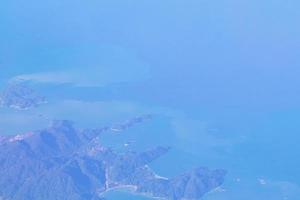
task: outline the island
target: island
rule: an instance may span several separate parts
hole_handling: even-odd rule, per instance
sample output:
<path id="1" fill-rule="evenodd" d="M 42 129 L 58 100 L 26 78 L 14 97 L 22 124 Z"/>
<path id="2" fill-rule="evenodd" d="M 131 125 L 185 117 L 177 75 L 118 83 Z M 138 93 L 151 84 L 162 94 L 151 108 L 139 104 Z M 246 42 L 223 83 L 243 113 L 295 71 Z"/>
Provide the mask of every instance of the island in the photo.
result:
<path id="1" fill-rule="evenodd" d="M 39 94 L 25 83 L 26 82 L 15 81 L 17 82 L 12 82 L 8 84 L 0 94 L 0 106 L 3 107 L 7 107 L 12 108 L 18 110 L 27 110 L 31 108 L 33 108 L 46 103 L 46 98 Z"/>
<path id="2" fill-rule="evenodd" d="M 150 162 L 169 152 L 170 147 L 164 147 L 160 146 L 141 152 L 127 151 L 123 153 L 117 153 L 113 149 L 106 147 L 101 144 L 101 135 L 105 132 L 109 131 L 116 126 L 109 126 L 97 129 L 81 129 L 75 128 L 74 123 L 66 120 L 55 120 L 49 127 L 44 129 L 27 133 L 11 136 L 0 136 L 0 199 L 5 200 L 36 200 L 40 199 L 47 200 L 104 200 L 104 194 L 109 191 L 125 188 L 131 192 L 159 199 L 174 200 L 192 200 L 199 199 L 209 192 L 217 188 L 223 184 L 226 171 L 221 169 L 212 170 L 203 167 L 199 167 L 172 178 L 165 178 L 158 175 L 149 167 Z M 148 116 L 125 121 L 126 122 L 117 129 L 121 130 L 129 128 L 135 124 L 149 118 Z"/>

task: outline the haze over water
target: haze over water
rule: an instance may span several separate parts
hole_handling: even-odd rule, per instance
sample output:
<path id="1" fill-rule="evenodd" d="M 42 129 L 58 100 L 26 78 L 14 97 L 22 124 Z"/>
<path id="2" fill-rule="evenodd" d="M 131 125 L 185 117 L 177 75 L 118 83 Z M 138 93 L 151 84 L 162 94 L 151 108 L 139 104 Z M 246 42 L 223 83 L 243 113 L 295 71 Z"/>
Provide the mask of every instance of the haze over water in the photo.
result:
<path id="1" fill-rule="evenodd" d="M 300 92 L 299 63 L 300 30 L 298 26 L 300 3 L 295 0 L 285 1 L 281 0 L 251 1 L 229 0 L 225 1 L 173 0 L 160 1 L 128 0 L 94 1 L 46 0 L 42 2 L 35 0 L 22 1 L 4 0 L 0 2 L 0 77 L 1 89 L 12 80 L 24 80 L 48 99 L 48 104 L 28 111 L 15 111 L 4 108 L 0 109 L 0 126 L 1 134 L 14 134 L 42 128 L 48 125 L 51 119 L 72 119 L 78 127 L 99 127 L 116 123 L 145 114 L 153 114 L 153 119 L 126 131 L 125 135 L 117 135 L 115 139 L 103 137 L 103 142 L 122 151 L 126 142 L 134 141 L 128 148 L 142 150 L 158 144 L 172 146 L 171 152 L 154 163 L 152 167 L 165 176 L 170 177 L 197 165 L 226 169 L 228 173 L 225 185 L 219 190 L 206 195 L 204 200 L 251 200 L 256 199 L 289 200 L 297 200 L 300 194 L 299 153 Z M 143 199 L 143 197 L 134 197 L 121 193 L 111 193 L 111 199 Z"/>

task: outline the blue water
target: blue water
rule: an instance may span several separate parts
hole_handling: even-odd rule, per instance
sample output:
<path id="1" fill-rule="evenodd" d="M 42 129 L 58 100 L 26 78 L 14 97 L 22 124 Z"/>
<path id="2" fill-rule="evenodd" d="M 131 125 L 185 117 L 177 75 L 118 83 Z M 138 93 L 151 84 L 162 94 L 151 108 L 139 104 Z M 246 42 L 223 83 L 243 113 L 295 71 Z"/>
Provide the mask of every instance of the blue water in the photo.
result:
<path id="1" fill-rule="evenodd" d="M 3 0 L 0 4 L 0 88 L 4 87 L 7 82 L 16 77 L 28 80 L 36 89 L 47 97 L 49 104 L 26 112 L 0 108 L 0 134 L 15 134 L 45 127 L 53 119 L 67 119 L 75 121 L 77 127 L 99 127 L 120 122 L 142 114 L 154 114 L 154 119 L 137 126 L 119 135 L 105 134 L 102 139 L 103 144 L 113 147 L 118 151 L 134 150 L 143 151 L 158 145 L 172 146 L 171 152 L 151 164 L 152 168 L 163 176 L 172 177 L 199 165 L 214 168 L 224 168 L 229 172 L 222 190 L 208 194 L 203 200 L 251 200 L 256 199 L 289 200 L 298 200 L 300 195 L 299 152 L 300 113 L 299 44 L 299 1 L 268 0 L 264 1 L 255 0 L 249 1 L 231 0 L 221 1 L 207 0 L 128 1 L 120 0 L 104 1 L 48 0 L 44 1 L 30 0 L 22 2 L 14 0 Z M 124 199 L 143 198 L 115 192 L 109 199 Z M 129 141 L 132 144 L 125 148 L 123 144 Z"/>

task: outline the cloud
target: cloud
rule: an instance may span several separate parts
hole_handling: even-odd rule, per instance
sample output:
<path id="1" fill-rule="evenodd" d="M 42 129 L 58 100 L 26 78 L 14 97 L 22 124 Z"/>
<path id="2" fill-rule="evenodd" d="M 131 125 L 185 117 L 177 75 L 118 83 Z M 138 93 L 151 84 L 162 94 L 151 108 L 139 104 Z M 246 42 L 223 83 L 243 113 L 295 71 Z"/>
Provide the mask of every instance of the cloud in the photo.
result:
<path id="1" fill-rule="evenodd" d="M 59 102 L 58 102 L 43 108 L 42 112 L 47 114 L 49 119 L 70 119 L 79 123 L 89 123 L 94 125 L 98 125 L 104 123 L 103 125 L 108 125 L 105 123 L 111 123 L 116 121 L 123 120 L 134 117 L 135 116 L 144 114 L 148 114 L 146 109 L 142 107 L 131 102 L 121 101 L 98 101 L 90 102 L 75 100 L 64 100 Z"/>
<path id="2" fill-rule="evenodd" d="M 25 74 L 19 75 L 13 78 L 13 80 L 15 80 L 34 81 L 44 83 L 54 83 L 58 84 L 67 83 L 72 83 L 76 82 L 77 78 L 72 75 L 67 73 L 67 72 L 62 71 L 59 71 L 55 72 L 45 72 L 29 74 Z"/>
<path id="3" fill-rule="evenodd" d="M 266 185 L 267 183 L 268 182 L 264 179 L 258 179 L 259 184 L 262 185 Z"/>
<path id="4" fill-rule="evenodd" d="M 115 83 L 134 82 L 144 80 L 150 77 L 149 67 L 147 63 L 140 59 L 135 52 L 129 49 L 107 46 L 109 47 L 101 47 L 90 50 L 79 50 L 77 49 L 73 51 L 69 50 L 68 52 L 70 59 L 66 59 L 65 63 L 59 63 L 58 66 L 65 66 L 58 68 L 56 65 L 55 70 L 41 71 L 36 71 L 32 73 L 18 75 L 12 78 L 14 80 L 35 81 L 33 82 L 45 83 L 64 84 L 66 83 L 73 84 L 77 86 L 103 86 Z"/>
<path id="5" fill-rule="evenodd" d="M 77 68 L 71 70 L 67 70 L 44 72 L 29 74 L 25 74 L 19 75 L 13 78 L 14 80 L 35 81 L 33 82 L 45 83 L 64 84 L 68 83 L 69 84 L 73 84 L 77 86 L 85 86 L 89 87 L 98 86 L 103 86 L 115 83 L 130 82 L 139 81 L 144 80 L 147 76 L 147 70 L 143 69 L 139 71 L 134 71 L 130 73 L 125 70 L 121 68 L 112 68 L 106 69 L 101 67 L 97 68 Z"/>

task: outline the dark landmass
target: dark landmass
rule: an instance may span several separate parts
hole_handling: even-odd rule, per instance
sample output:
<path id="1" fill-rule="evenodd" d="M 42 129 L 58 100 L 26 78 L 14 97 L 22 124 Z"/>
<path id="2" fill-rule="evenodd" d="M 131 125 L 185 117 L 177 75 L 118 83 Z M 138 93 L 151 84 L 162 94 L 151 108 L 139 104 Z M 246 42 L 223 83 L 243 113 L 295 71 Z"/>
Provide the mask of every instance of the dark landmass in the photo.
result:
<path id="1" fill-rule="evenodd" d="M 163 199 L 178 200 L 191 200 L 198 199 L 208 192 L 218 187 L 223 183 L 226 172 L 223 170 L 210 170 L 206 168 L 197 168 L 173 178 L 164 178 L 157 175 L 151 170 L 148 164 L 169 151 L 169 147 L 157 147 L 144 152 L 128 152 L 119 154 L 110 149 L 101 145 L 101 133 L 111 129 L 107 127 L 99 129 L 87 129 L 83 130 L 74 128 L 73 124 L 68 121 L 54 121 L 49 128 L 42 130 L 14 136 L 0 136 L 0 199 L 13 200 L 104 200 L 103 194 L 108 191 L 120 188 L 127 188 L 135 193 Z M 139 121 L 137 117 L 135 120 L 128 122 Z"/>

